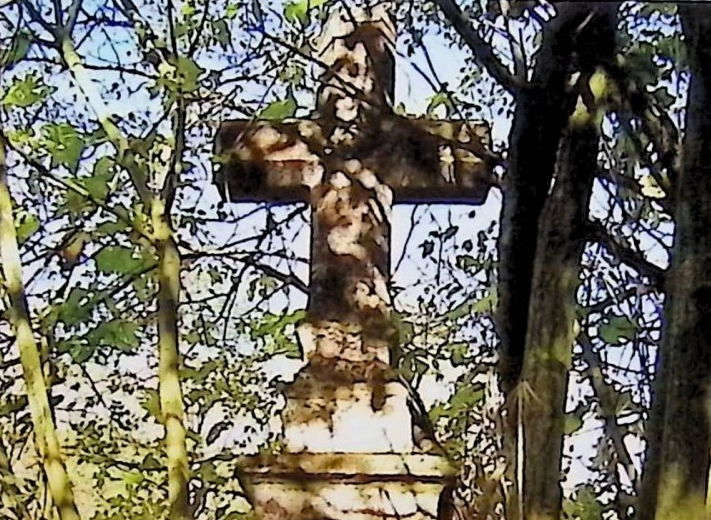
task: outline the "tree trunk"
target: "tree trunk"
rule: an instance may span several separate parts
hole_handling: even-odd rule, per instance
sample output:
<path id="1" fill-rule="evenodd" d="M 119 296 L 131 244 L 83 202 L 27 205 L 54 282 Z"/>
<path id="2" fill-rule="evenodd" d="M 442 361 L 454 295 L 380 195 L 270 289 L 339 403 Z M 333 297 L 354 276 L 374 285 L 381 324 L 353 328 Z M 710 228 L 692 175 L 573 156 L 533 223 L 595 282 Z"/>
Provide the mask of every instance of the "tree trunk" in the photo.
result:
<path id="1" fill-rule="evenodd" d="M 535 267 L 524 365 L 516 397 L 522 411 L 523 441 L 523 519 L 558 520 L 562 501 L 560 482 L 561 456 L 565 425 L 565 408 L 568 373 L 572 360 L 572 347 L 579 330 L 576 321 L 576 290 L 579 284 L 580 261 L 585 242 L 583 238 L 593 177 L 597 164 L 599 136 L 595 128 L 587 125 L 581 128 L 572 128 L 563 140 L 558 171 L 553 191 L 543 210 Z"/>
<path id="2" fill-rule="evenodd" d="M 655 457 L 652 475 L 646 480 L 641 503 L 648 508 L 640 519 L 674 520 L 710 518 L 706 503 L 711 437 L 709 433 L 711 366 L 711 263 L 711 206 L 708 197 L 711 192 L 711 127 L 711 91 L 711 9 L 708 5 L 679 5 L 679 12 L 687 43 L 691 76 L 689 87 L 681 173 L 676 189 L 676 237 L 667 285 L 666 326 L 660 353 L 661 373 L 665 395 L 658 395 L 663 411 L 663 431 L 650 439 L 649 455 Z"/>
<path id="3" fill-rule="evenodd" d="M 13 206 L 6 176 L 4 136 L 0 135 L 0 261 L 7 291 L 11 303 L 10 318 L 18 346 L 32 421 L 37 452 L 44 468 L 51 496 L 60 520 L 80 520 L 75 503 L 71 483 L 67 474 L 56 433 L 43 373 L 39 351 L 31 327 L 22 277 L 21 264 L 13 215 Z"/>
<path id="4" fill-rule="evenodd" d="M 505 436 L 505 453 L 512 466 L 509 474 L 518 486 L 520 478 L 525 482 L 523 494 L 515 490 L 507 507 L 509 518 L 556 518 L 560 507 L 559 473 L 567 374 L 573 339 L 575 292 L 578 282 L 579 262 L 584 241 L 582 236 L 590 187 L 597 164 L 597 133 L 591 125 L 594 114 L 588 114 L 582 125 L 573 126 L 566 132 L 562 149 L 561 142 L 568 118 L 575 107 L 575 96 L 565 90 L 572 71 L 584 72 L 589 79 L 596 64 L 609 59 L 614 49 L 614 17 L 611 23 L 608 15 L 615 14 L 620 3 L 582 2 L 558 5 L 558 14 L 544 29 L 544 36 L 530 87 L 519 90 L 510 141 L 509 166 L 503 207 L 499 251 L 499 303 L 497 325 L 501 340 L 500 372 L 508 409 Z M 548 197 L 557 160 L 561 164 L 550 201 Z M 523 426 L 527 443 L 517 448 L 518 426 Z M 513 464 L 526 468 L 514 478 Z M 519 409 L 525 412 L 519 425 Z M 570 302 L 561 312 L 561 302 Z"/>
<path id="5" fill-rule="evenodd" d="M 190 518 L 188 487 L 189 472 L 182 395 L 179 373 L 180 361 L 178 337 L 178 306 L 180 286 L 180 255 L 162 203 L 156 199 L 153 204 L 152 218 L 158 256 L 158 279 L 159 283 L 158 296 L 159 370 L 159 392 L 162 418 L 165 428 L 165 446 L 167 458 L 168 479 L 169 519 L 174 520 L 186 520 Z"/>
<path id="6" fill-rule="evenodd" d="M 565 410 L 568 374 L 572 361 L 572 348 L 579 331 L 576 315 L 576 293 L 579 283 L 581 255 L 584 249 L 591 191 L 598 163 L 599 131 L 606 88 L 606 75 L 602 72 L 614 59 L 616 25 L 619 1 L 603 4 L 578 6 L 577 16 L 583 15 L 585 21 L 573 30 L 575 59 L 570 65 L 569 73 L 580 72 L 576 86 L 577 102 L 560 145 L 553 189 L 546 202 L 540 217 L 530 299 L 523 367 L 517 392 L 518 406 L 522 413 L 522 447 L 518 452 L 523 454 L 523 518 L 533 520 L 558 520 L 561 512 L 562 498 L 560 465 L 565 429 Z"/>

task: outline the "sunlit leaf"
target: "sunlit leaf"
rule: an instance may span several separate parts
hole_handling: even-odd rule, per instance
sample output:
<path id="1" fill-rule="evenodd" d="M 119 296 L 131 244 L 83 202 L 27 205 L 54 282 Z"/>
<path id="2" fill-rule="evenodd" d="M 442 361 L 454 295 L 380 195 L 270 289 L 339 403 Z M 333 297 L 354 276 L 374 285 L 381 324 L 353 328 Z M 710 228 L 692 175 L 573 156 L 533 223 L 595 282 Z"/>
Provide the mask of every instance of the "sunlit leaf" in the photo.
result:
<path id="1" fill-rule="evenodd" d="M 564 419 L 564 423 L 563 428 L 564 434 L 569 435 L 577 431 L 582 427 L 583 423 L 583 419 L 577 415 L 571 414 L 566 414 Z"/>
<path id="2" fill-rule="evenodd" d="M 89 298 L 89 291 L 80 287 L 75 287 L 70 291 L 68 296 L 59 309 L 58 318 L 66 325 L 71 327 L 84 320 L 89 314 L 91 310 L 88 305 Z"/>
<path id="3" fill-rule="evenodd" d="M 35 233 L 40 229 L 40 221 L 36 215 L 26 212 L 22 212 L 15 220 L 16 230 L 18 242 L 21 244 L 25 242 Z"/>
<path id="4" fill-rule="evenodd" d="M 294 1 L 288 2 L 284 8 L 284 16 L 287 21 L 294 24 L 299 23 L 303 25 L 307 25 L 310 18 L 310 11 L 326 4 L 329 0 L 296 0 Z"/>
<path id="5" fill-rule="evenodd" d="M 52 89 L 48 86 L 42 83 L 40 79 L 34 75 L 28 75 L 21 79 L 16 79 L 2 99 L 2 105 L 8 108 L 14 107 L 25 108 L 42 101 L 51 93 Z"/>
<path id="6" fill-rule="evenodd" d="M 43 144 L 52 157 L 52 161 L 54 165 L 62 164 L 66 166 L 71 170 L 76 170 L 82 152 L 84 147 L 84 141 L 82 137 L 72 125 L 64 123 L 48 123 L 42 128 L 43 138 Z"/>
<path id="7" fill-rule="evenodd" d="M 138 338 L 137 334 L 139 326 L 136 322 L 120 319 L 117 319 L 106 322 L 102 322 L 93 330 L 86 335 L 87 340 L 93 345 L 100 346 L 107 346 L 124 350 L 130 350 L 138 346 Z"/>
<path id="8" fill-rule="evenodd" d="M 197 90 L 199 84 L 198 81 L 203 69 L 197 65 L 197 63 L 191 58 L 184 56 L 179 56 L 176 63 L 177 74 L 180 81 L 183 92 L 192 92 Z"/>
<path id="9" fill-rule="evenodd" d="M 96 163 L 91 177 L 84 179 L 82 183 L 89 193 L 94 199 L 101 200 L 105 199 L 109 191 L 109 183 L 113 176 L 113 171 L 112 167 L 114 163 L 109 157 L 101 157 Z"/>
<path id="10" fill-rule="evenodd" d="M 296 100 L 292 97 L 288 97 L 287 99 L 273 102 L 266 107 L 260 113 L 258 117 L 261 119 L 270 120 L 281 120 L 292 117 L 295 115 L 297 108 Z"/>
<path id="11" fill-rule="evenodd" d="M 146 258 L 142 256 L 137 256 L 132 248 L 121 246 L 106 246 L 94 256 L 98 270 L 107 273 L 114 273 L 125 274 L 134 273 L 146 267 L 148 263 Z"/>
<path id="12" fill-rule="evenodd" d="M 605 342 L 611 345 L 619 345 L 631 340 L 634 338 L 639 328 L 638 324 L 627 316 L 612 316 L 600 325 L 598 333 L 601 339 Z"/>

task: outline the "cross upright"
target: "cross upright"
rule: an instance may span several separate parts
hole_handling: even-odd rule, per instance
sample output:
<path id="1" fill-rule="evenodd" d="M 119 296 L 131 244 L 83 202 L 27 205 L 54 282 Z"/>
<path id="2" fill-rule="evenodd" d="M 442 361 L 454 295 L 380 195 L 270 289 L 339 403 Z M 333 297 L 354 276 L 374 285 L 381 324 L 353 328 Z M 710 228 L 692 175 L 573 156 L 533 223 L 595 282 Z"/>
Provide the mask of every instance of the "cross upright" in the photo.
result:
<path id="1" fill-rule="evenodd" d="M 393 202 L 410 203 L 481 203 L 494 182 L 488 158 L 488 126 L 480 123 L 409 119 L 393 114 L 395 62 L 394 57 L 395 32 L 389 3 L 382 3 L 366 11 L 342 12 L 330 19 L 324 34 L 325 50 L 319 60 L 327 67 L 318 93 L 316 118 L 275 123 L 263 121 L 235 121 L 223 123 L 217 138 L 217 149 L 228 158 L 216 180 L 224 198 L 236 202 L 309 202 L 312 209 L 311 269 L 308 314 L 310 323 L 328 321 L 358 325 L 366 335 L 383 336 L 389 308 L 388 296 L 390 215 Z M 383 351 L 375 356 L 385 361 Z"/>
<path id="2" fill-rule="evenodd" d="M 325 68 L 318 94 L 315 118 L 280 122 L 256 121 L 225 121 L 218 132 L 216 148 L 224 160 L 214 179 L 224 199 L 234 202 L 309 202 L 312 212 L 310 284 L 306 323 L 299 327 L 299 339 L 309 364 L 287 392 L 287 407 L 283 416 L 287 453 L 272 461 L 252 460 L 251 476 L 260 483 L 257 503 L 263 519 L 364 519 L 362 511 L 373 511 L 372 518 L 434 518 L 438 494 L 444 484 L 435 454 L 411 459 L 415 452 L 404 388 L 390 379 L 390 347 L 398 338 L 390 317 L 391 303 L 388 293 L 391 213 L 393 203 L 482 203 L 495 180 L 492 172 L 488 125 L 481 123 L 409 119 L 393 113 L 396 32 L 392 20 L 393 2 L 382 2 L 374 7 L 337 12 L 327 21 L 319 60 Z M 335 511 L 329 497 L 342 486 L 356 488 L 359 499 Z M 311 487 L 305 490 L 295 484 L 307 478 Z M 411 481 L 420 485 L 415 492 L 403 484 Z"/>

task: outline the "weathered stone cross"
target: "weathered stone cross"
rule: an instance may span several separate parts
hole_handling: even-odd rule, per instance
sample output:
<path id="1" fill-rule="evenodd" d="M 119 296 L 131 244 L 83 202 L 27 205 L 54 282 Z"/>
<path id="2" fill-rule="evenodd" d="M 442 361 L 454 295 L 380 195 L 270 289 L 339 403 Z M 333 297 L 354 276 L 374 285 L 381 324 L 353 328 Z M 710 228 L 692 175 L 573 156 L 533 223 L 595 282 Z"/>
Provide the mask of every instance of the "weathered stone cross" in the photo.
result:
<path id="1" fill-rule="evenodd" d="M 231 201 L 310 202 L 312 213 L 311 267 L 307 321 L 298 331 L 308 364 L 288 391 L 284 422 L 287 453 L 274 459 L 250 459 L 246 471 L 255 483 L 255 505 L 264 519 L 434 518 L 437 496 L 444 482 L 439 456 L 418 453 L 413 441 L 406 392 L 392 377 L 390 348 L 398 338 L 390 317 L 391 302 L 388 295 L 390 214 L 393 202 L 452 202 L 481 203 L 494 182 L 488 160 L 488 126 L 479 124 L 408 119 L 395 115 L 389 106 L 394 94 L 394 31 L 388 2 L 371 9 L 337 13 L 327 23 L 322 61 L 328 68 L 318 95 L 317 118 L 280 123 L 237 121 L 222 124 L 216 146 L 226 159 L 216 181 L 224 198 Z"/>

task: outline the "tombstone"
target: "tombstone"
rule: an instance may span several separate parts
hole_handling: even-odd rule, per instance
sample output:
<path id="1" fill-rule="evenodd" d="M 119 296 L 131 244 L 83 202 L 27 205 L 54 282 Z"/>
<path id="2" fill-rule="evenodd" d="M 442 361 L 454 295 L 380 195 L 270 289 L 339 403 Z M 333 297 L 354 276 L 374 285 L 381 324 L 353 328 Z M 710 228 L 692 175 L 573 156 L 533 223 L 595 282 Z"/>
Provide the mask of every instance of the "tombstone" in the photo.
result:
<path id="1" fill-rule="evenodd" d="M 308 202 L 312 210 L 311 263 L 307 317 L 297 331 L 307 364 L 286 391 L 287 404 L 283 414 L 285 449 L 283 454 L 244 458 L 241 477 L 248 483 L 256 511 L 262 520 L 420 520 L 437 518 L 437 502 L 444 486 L 453 479 L 453 469 L 442 455 L 413 439 L 413 420 L 406 391 L 391 366 L 391 351 L 398 341 L 388 293 L 390 220 L 393 202 L 426 203 L 439 202 L 481 204 L 495 182 L 488 159 L 489 130 L 486 124 L 402 118 L 393 113 L 395 31 L 390 17 L 391 5 L 382 3 L 374 8 L 336 12 L 327 23 L 321 60 L 328 68 L 318 93 L 316 118 L 275 123 L 262 121 L 233 121 L 222 124 L 215 147 L 225 160 L 214 177 L 223 198 L 233 202 Z"/>

